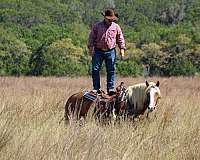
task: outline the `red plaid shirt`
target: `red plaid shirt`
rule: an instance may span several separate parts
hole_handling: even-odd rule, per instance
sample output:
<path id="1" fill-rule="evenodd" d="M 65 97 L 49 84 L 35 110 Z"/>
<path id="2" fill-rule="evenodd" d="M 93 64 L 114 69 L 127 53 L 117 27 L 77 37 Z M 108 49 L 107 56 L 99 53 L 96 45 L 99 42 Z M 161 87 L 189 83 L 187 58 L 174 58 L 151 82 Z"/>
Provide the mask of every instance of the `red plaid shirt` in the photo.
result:
<path id="1" fill-rule="evenodd" d="M 119 25 L 114 22 L 109 26 L 103 21 L 96 23 L 93 27 L 89 35 L 88 46 L 88 48 L 93 48 L 91 47 L 102 49 L 111 49 L 116 47 L 116 43 L 118 45 L 120 49 L 125 49 L 125 42 L 123 34 Z"/>

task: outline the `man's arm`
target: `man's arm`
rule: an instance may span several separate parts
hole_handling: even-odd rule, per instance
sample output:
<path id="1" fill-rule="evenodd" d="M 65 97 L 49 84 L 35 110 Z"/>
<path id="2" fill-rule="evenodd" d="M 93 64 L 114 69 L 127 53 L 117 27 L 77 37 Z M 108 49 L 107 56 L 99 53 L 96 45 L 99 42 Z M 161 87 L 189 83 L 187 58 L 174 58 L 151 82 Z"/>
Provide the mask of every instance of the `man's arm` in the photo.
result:
<path id="1" fill-rule="evenodd" d="M 121 29 L 119 25 L 117 27 L 117 32 L 116 43 L 118 44 L 120 51 L 120 58 L 123 59 L 124 58 L 125 48 L 125 40 Z"/>
<path id="2" fill-rule="evenodd" d="M 120 49 L 120 59 L 123 60 L 124 59 L 125 49 Z"/>
<path id="3" fill-rule="evenodd" d="M 93 26 L 93 27 L 89 35 L 88 42 L 89 55 L 92 56 L 94 51 L 94 43 L 96 38 L 96 34 L 97 30 L 96 31 L 96 26 Z"/>
<path id="4" fill-rule="evenodd" d="M 89 55 L 92 56 L 94 51 L 94 47 L 88 47 L 89 51 Z"/>

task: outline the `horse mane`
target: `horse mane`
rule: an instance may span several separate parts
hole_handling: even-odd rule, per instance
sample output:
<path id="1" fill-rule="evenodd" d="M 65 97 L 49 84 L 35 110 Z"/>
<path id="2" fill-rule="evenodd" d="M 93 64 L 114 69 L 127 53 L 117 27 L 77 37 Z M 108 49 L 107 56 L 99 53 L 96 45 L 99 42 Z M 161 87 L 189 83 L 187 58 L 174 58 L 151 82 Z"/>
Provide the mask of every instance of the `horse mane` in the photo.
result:
<path id="1" fill-rule="evenodd" d="M 147 96 L 146 98 L 146 94 L 145 94 L 148 89 L 149 88 L 153 85 L 157 85 L 153 82 L 149 82 L 149 86 L 147 88 L 146 83 L 141 83 L 131 86 L 128 87 L 126 91 L 126 100 L 127 98 L 131 105 L 134 105 L 135 108 L 137 106 L 138 109 L 142 109 L 144 105 L 144 101 L 145 103 Z"/>

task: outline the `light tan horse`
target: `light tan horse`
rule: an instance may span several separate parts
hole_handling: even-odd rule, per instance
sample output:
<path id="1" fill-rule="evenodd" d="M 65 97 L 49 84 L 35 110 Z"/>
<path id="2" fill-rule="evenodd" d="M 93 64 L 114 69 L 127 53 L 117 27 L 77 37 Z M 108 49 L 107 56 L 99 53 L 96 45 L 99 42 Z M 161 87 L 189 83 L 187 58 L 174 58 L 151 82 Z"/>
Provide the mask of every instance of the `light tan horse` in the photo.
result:
<path id="1" fill-rule="evenodd" d="M 149 113 L 156 109 L 158 105 L 158 101 L 161 97 L 161 93 L 159 87 L 160 83 L 158 80 L 156 84 L 152 82 L 150 82 L 150 83 L 146 81 L 146 83 L 142 83 L 127 87 L 126 92 L 126 101 L 127 105 L 126 110 L 126 116 L 133 116 L 133 118 L 138 116 L 140 115 L 144 115 L 144 114 L 147 109 L 147 118 L 149 114 Z"/>

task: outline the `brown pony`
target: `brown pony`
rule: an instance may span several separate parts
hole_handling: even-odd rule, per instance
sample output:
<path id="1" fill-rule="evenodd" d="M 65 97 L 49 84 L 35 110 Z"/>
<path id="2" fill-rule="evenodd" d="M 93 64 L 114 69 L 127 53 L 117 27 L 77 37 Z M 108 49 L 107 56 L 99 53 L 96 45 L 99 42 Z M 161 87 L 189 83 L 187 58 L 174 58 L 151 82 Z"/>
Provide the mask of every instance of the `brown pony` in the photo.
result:
<path id="1" fill-rule="evenodd" d="M 94 117 L 99 120 L 101 120 L 102 116 L 104 118 L 109 118 L 109 119 L 113 117 L 115 120 L 118 115 L 122 115 L 125 110 L 125 89 L 124 84 L 122 81 L 121 83 L 116 89 L 116 94 L 110 96 L 101 91 L 101 93 L 94 93 L 91 91 L 81 91 L 70 96 L 67 101 L 65 107 L 65 121 L 66 123 L 71 122 L 74 120 L 79 120 L 82 118 L 87 119 L 85 118 L 90 118 Z"/>

